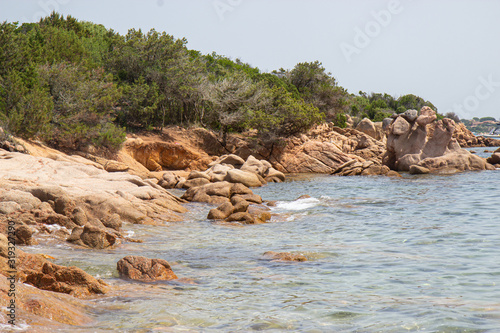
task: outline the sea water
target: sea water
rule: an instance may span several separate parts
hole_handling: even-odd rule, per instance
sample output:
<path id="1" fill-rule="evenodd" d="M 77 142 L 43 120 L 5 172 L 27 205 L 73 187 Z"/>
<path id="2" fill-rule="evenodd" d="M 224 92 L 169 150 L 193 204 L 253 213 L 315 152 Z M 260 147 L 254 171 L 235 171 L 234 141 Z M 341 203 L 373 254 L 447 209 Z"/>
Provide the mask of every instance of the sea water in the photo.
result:
<path id="1" fill-rule="evenodd" d="M 95 320 L 91 327 L 80 327 L 73 330 L 84 332 L 172 332 L 266 331 L 335 332 L 500 332 L 500 170 L 444 175 L 405 176 L 401 178 L 375 177 L 342 177 L 319 175 L 292 176 L 284 183 L 268 185 L 253 191 L 267 200 L 276 200 L 271 223 L 257 225 L 219 224 L 205 219 L 211 205 L 196 203 L 186 205 L 190 210 L 184 222 L 166 223 L 162 226 L 125 225 L 124 230 L 145 243 L 124 243 L 110 250 L 79 250 L 70 245 L 54 246 L 43 242 L 26 250 L 53 255 L 57 264 L 78 266 L 91 274 L 102 278 L 113 287 L 111 293 L 88 300 L 90 314 Z M 166 259 L 180 278 L 191 279 L 178 282 L 143 283 L 120 280 L 116 268 L 116 262 L 127 254 Z M 309 258 L 306 262 L 273 262 L 262 255 L 267 251 L 299 253 Z"/>

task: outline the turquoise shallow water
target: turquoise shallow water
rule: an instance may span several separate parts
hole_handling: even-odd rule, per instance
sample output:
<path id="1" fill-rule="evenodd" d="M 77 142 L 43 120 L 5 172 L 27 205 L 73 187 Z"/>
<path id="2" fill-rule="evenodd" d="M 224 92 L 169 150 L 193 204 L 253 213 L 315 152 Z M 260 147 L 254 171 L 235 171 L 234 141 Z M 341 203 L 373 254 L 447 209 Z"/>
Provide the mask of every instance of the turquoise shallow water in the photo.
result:
<path id="1" fill-rule="evenodd" d="M 125 226 L 134 236 L 144 240 L 143 244 L 127 243 L 106 251 L 74 250 L 66 245 L 56 247 L 46 243 L 29 248 L 33 252 L 42 252 L 56 257 L 56 263 L 77 266 L 103 278 L 118 290 L 89 302 L 92 315 L 96 320 L 90 331 L 119 331 L 142 332 L 173 331 L 202 332 L 233 331 L 369 332 L 500 332 L 500 170 L 436 176 L 406 176 L 400 179 L 380 177 L 349 177 L 315 176 L 293 177 L 284 184 L 271 184 L 254 191 L 267 200 L 279 200 L 273 211 L 277 215 L 270 224 L 242 227 L 214 224 L 205 219 L 210 206 L 190 203 L 186 221 L 158 226 Z M 195 283 L 136 283 L 119 280 L 115 269 L 117 260 L 131 254 L 166 259 L 179 277 L 193 279 Z M 283 251 L 301 253 L 311 259 L 303 263 L 270 262 L 262 257 L 265 251 Z M 306 193 L 312 198 L 295 200 Z M 76 329 L 87 333 L 89 326 Z"/>

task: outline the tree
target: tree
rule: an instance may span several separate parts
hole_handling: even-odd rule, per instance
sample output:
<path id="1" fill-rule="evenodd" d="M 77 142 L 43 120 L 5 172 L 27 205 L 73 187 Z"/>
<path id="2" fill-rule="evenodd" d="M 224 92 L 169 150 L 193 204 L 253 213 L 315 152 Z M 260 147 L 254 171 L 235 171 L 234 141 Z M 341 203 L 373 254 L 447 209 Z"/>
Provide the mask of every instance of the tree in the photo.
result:
<path id="1" fill-rule="evenodd" d="M 112 123 L 114 119 L 114 109 L 121 96 L 121 92 L 113 82 L 111 75 L 106 75 L 102 69 L 87 70 L 82 67 L 64 63 L 40 66 L 38 70 L 41 79 L 48 88 L 54 102 L 54 106 L 50 122 L 52 127 L 51 143 L 58 146 L 76 149 L 80 149 L 89 144 L 97 144 L 112 149 L 117 149 L 125 137 L 124 131 Z"/>
<path id="2" fill-rule="evenodd" d="M 107 68 L 114 73 L 122 84 L 134 84 L 142 76 L 148 85 L 154 84 L 158 87 L 159 94 L 164 95 L 157 105 L 154 126 L 164 126 L 165 123 L 170 124 L 200 120 L 202 113 L 200 106 L 202 102 L 202 97 L 198 89 L 201 82 L 201 73 L 202 68 L 200 60 L 196 58 L 196 54 L 190 53 L 184 45 L 188 42 L 184 39 L 176 39 L 172 36 L 165 33 L 158 33 L 154 29 L 145 34 L 140 30 L 130 29 L 126 36 L 116 41 Z"/>
<path id="3" fill-rule="evenodd" d="M 216 82 L 207 82 L 204 87 L 203 94 L 205 100 L 211 103 L 216 122 L 219 127 L 222 138 L 222 142 L 225 144 L 227 138 L 227 134 L 230 129 L 243 129 L 245 121 L 248 119 L 251 110 L 257 110 L 260 104 L 265 104 L 267 101 L 263 93 L 264 91 L 261 86 L 253 83 L 247 76 L 239 74 L 229 78 L 225 78 Z"/>
<path id="4" fill-rule="evenodd" d="M 290 73 L 290 78 L 291 82 L 298 90 L 302 98 L 307 102 L 312 104 L 316 107 L 328 117 L 333 118 L 337 112 L 344 112 L 347 105 L 345 98 L 347 93 L 343 88 L 338 86 L 334 77 L 327 73 L 321 62 L 316 61 L 314 62 L 306 62 L 297 64 Z"/>
<path id="5" fill-rule="evenodd" d="M 120 102 L 121 108 L 117 118 L 118 123 L 124 126 L 137 127 L 142 127 L 150 130 L 154 125 L 159 123 L 160 114 L 158 113 L 159 105 L 164 100 L 164 95 L 160 94 L 159 89 L 155 82 L 148 84 L 146 83 L 144 78 L 142 76 L 131 85 L 127 84 L 123 84 L 123 94 Z"/>
<path id="6" fill-rule="evenodd" d="M 432 107 L 430 108 L 436 111 L 437 111 L 437 109 L 431 102 L 427 101 L 420 97 L 412 94 L 408 94 L 398 98 L 397 102 L 398 106 L 403 106 L 406 110 L 411 109 L 420 110 L 422 107 L 427 106 Z"/>
<path id="7" fill-rule="evenodd" d="M 261 135 L 271 139 L 280 136 L 288 136 L 304 132 L 324 120 L 324 114 L 311 104 L 299 99 L 294 98 L 292 94 L 283 88 L 275 87 L 266 91 L 267 96 L 265 104 L 261 104 L 259 108 L 249 111 L 250 117 L 247 121 L 250 127 L 257 129 Z"/>
<path id="8" fill-rule="evenodd" d="M 24 75 L 17 71 L 10 70 L 3 80 L 0 76 L 0 124 L 14 134 L 27 138 L 46 136 L 49 132 L 49 123 L 52 117 L 52 111 L 53 105 L 52 100 L 47 88 L 38 80 L 38 75 L 32 71 L 25 72 Z"/>
<path id="9" fill-rule="evenodd" d="M 453 120 L 457 123 L 461 122 L 460 118 L 459 117 L 456 113 L 452 112 L 449 112 L 445 114 L 445 118 L 448 118 Z"/>

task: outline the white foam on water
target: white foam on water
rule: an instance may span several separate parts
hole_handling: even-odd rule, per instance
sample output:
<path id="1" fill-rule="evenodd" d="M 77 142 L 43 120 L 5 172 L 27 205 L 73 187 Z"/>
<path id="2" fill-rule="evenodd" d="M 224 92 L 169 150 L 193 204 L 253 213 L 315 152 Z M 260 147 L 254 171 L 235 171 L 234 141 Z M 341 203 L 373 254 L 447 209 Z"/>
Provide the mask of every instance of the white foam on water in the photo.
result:
<path id="1" fill-rule="evenodd" d="M 69 232 L 71 232 L 71 230 L 69 230 L 65 227 L 57 224 L 45 224 L 46 228 L 53 232 L 60 230 L 65 230 Z"/>
<path id="2" fill-rule="evenodd" d="M 315 198 L 305 198 L 303 199 L 299 199 L 294 201 L 288 202 L 281 201 L 277 202 L 276 207 L 280 209 L 287 210 L 298 211 L 308 209 L 317 206 L 320 202 L 321 201 Z"/>

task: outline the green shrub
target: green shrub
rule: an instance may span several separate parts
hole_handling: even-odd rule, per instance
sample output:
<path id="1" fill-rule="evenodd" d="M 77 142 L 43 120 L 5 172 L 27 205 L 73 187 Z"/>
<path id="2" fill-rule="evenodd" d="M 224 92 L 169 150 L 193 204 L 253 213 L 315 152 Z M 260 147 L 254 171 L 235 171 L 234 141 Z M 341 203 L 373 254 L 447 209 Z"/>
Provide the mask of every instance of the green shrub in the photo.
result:
<path id="1" fill-rule="evenodd" d="M 337 126 L 341 128 L 346 128 L 347 124 L 347 116 L 343 113 L 338 113 L 336 116 L 334 123 Z"/>

